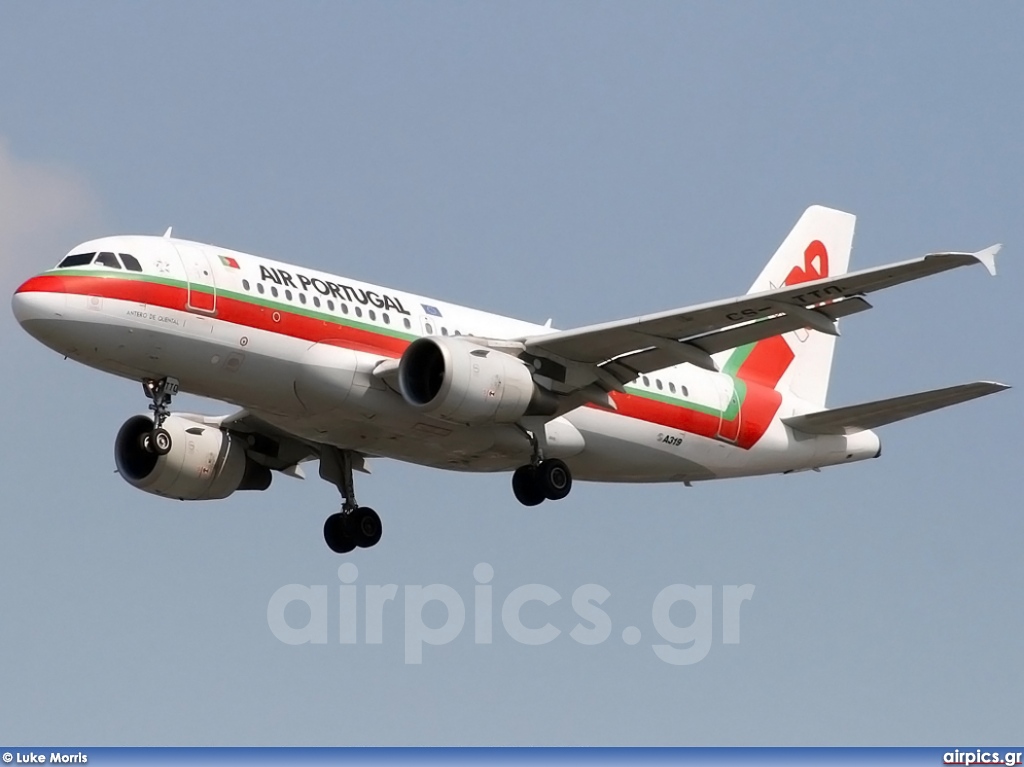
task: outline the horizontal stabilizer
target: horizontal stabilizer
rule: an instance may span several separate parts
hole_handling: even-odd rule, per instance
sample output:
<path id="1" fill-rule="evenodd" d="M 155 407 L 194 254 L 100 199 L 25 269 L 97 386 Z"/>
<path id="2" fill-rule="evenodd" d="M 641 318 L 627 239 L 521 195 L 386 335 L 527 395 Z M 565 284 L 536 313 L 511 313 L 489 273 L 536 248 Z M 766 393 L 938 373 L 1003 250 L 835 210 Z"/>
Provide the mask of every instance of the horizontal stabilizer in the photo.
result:
<path id="1" fill-rule="evenodd" d="M 1011 388 L 1004 384 L 993 382 L 975 382 L 940 389 L 823 411 L 783 419 L 783 423 L 795 430 L 810 434 L 850 434 L 878 427 Z"/>

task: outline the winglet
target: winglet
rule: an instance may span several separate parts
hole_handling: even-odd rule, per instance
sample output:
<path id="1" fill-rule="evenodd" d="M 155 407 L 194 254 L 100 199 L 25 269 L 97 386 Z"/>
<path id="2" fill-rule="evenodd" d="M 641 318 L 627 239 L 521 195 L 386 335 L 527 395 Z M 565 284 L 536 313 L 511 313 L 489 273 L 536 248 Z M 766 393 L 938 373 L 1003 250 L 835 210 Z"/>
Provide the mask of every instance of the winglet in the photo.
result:
<path id="1" fill-rule="evenodd" d="M 165 238 L 171 238 L 172 234 L 172 228 L 170 225 L 165 232 L 163 236 Z"/>
<path id="2" fill-rule="evenodd" d="M 992 276 L 995 276 L 997 272 L 996 267 L 995 257 L 1002 248 L 1002 244 L 996 244 L 981 251 L 971 254 L 981 263 L 982 263 Z"/>

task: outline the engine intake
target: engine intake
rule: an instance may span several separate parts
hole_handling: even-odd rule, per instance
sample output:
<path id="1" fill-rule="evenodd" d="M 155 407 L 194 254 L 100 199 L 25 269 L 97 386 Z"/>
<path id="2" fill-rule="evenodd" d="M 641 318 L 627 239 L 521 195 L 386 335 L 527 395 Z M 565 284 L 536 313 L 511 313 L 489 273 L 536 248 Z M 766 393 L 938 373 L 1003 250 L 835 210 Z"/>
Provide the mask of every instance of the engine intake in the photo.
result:
<path id="1" fill-rule="evenodd" d="M 115 462 L 120 475 L 134 487 L 156 495 L 183 500 L 209 500 L 225 498 L 239 490 L 266 490 L 273 480 L 270 470 L 250 458 L 236 437 L 228 432 L 173 415 L 167 417 L 162 426 L 172 437 L 171 451 L 165 455 L 157 455 L 143 446 L 143 439 L 154 427 L 153 419 L 139 414 L 122 424 L 115 441 Z"/>
<path id="2" fill-rule="evenodd" d="M 400 360 L 398 378 L 402 396 L 409 405 L 429 415 L 453 421 L 472 424 L 489 422 L 510 423 L 525 415 L 551 415 L 558 407 L 554 395 L 537 386 L 528 367 L 516 357 L 457 338 L 447 337 L 425 337 L 416 340 L 407 348 Z"/>

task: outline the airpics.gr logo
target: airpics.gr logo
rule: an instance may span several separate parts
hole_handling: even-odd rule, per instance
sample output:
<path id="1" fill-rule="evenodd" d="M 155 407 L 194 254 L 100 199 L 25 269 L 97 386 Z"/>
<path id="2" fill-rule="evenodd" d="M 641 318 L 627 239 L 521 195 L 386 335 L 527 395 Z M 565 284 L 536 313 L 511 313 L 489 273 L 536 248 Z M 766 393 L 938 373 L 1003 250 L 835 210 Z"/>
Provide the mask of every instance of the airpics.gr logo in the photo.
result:
<path id="1" fill-rule="evenodd" d="M 473 570 L 472 598 L 467 601 L 455 587 L 436 583 L 427 585 L 357 584 L 359 569 L 350 562 L 338 567 L 339 586 L 333 599 L 327 585 L 288 584 L 276 590 L 267 602 L 267 625 L 278 640 L 287 645 L 328 645 L 331 622 L 337 627 L 338 645 L 378 645 L 399 639 L 396 631 L 385 632 L 385 612 L 392 627 L 401 615 L 405 664 L 422 664 L 425 646 L 445 646 L 455 641 L 466 627 L 467 619 L 472 623 L 474 645 L 492 645 L 498 625 L 514 642 L 535 647 L 567 638 L 580 645 L 592 646 L 604 643 L 615 634 L 612 617 L 603 607 L 612 593 L 597 583 L 584 584 L 575 589 L 566 605 L 560 592 L 546 584 L 530 583 L 513 588 L 500 598 L 493 589 L 494 568 L 481 562 Z M 674 584 L 662 588 L 653 598 L 650 610 L 651 622 L 658 640 L 648 645 L 655 656 L 667 664 L 683 666 L 698 663 L 708 655 L 713 643 L 716 612 L 720 615 L 721 644 L 740 644 L 740 607 L 753 598 L 755 586 L 751 584 L 721 586 Z M 640 645 L 644 631 L 631 624 L 617 632 L 627 646 Z"/>
<path id="2" fill-rule="evenodd" d="M 957 749 L 953 751 L 944 753 L 942 763 L 946 765 L 971 765 L 980 764 L 1007 765 L 1011 767 L 1022 764 L 1022 751 L 1008 751 L 1004 753 L 997 751 L 989 751 L 978 749 L 971 751 L 962 751 Z"/>

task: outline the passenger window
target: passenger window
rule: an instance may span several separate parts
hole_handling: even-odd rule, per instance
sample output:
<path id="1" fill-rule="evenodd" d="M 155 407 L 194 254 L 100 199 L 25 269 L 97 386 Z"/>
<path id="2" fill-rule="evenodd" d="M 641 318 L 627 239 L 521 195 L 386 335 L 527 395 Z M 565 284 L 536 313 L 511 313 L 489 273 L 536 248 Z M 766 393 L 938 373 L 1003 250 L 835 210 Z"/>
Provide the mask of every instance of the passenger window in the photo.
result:
<path id="1" fill-rule="evenodd" d="M 460 331 L 459 330 L 455 330 L 454 333 L 455 336 L 460 336 L 462 335 Z"/>
<path id="2" fill-rule="evenodd" d="M 650 381 L 648 377 L 647 376 L 643 376 L 642 380 L 644 385 L 645 386 L 649 387 L 650 385 Z"/>
<path id="3" fill-rule="evenodd" d="M 285 292 L 285 296 L 288 301 L 292 301 L 292 292 L 286 288 Z"/>
<path id="4" fill-rule="evenodd" d="M 313 303 L 315 307 L 319 308 L 321 304 L 320 300 L 318 296 L 314 296 L 313 299 Z"/>
<path id="5" fill-rule="evenodd" d="M 333 312 L 335 307 L 334 306 L 333 300 L 328 299 L 327 303 L 329 310 Z"/>
<path id="6" fill-rule="evenodd" d="M 411 322 L 408 317 L 404 318 L 403 317 L 403 322 L 406 329 L 411 329 Z"/>
<path id="7" fill-rule="evenodd" d="M 663 387 L 661 379 L 656 379 L 656 385 L 659 391 L 663 389 Z"/>
<path id="8" fill-rule="evenodd" d="M 429 323 L 425 323 L 425 329 L 427 334 L 429 335 L 433 334 L 433 328 L 431 324 Z"/>
<path id="9" fill-rule="evenodd" d="M 130 254 L 121 253 L 119 255 L 125 266 L 128 270 L 139 272 L 143 271 L 141 264 L 135 257 Z"/>
<path id="10" fill-rule="evenodd" d="M 441 327 L 441 334 L 444 336 L 448 336 L 448 329 L 445 327 Z"/>
<path id="11" fill-rule="evenodd" d="M 354 309 L 355 313 L 357 317 L 362 317 L 362 312 L 361 307 L 356 306 Z"/>
<path id="12" fill-rule="evenodd" d="M 683 397 L 688 397 L 688 391 L 686 386 L 680 386 L 681 393 Z"/>
<path id="13" fill-rule="evenodd" d="M 278 290 L 276 286 L 271 286 L 271 294 L 274 298 L 278 297 Z"/>
<path id="14" fill-rule="evenodd" d="M 100 252 L 96 258 L 96 263 L 110 268 L 121 269 L 121 265 L 114 253 L 110 252 Z"/>
<path id="15" fill-rule="evenodd" d="M 264 294 L 265 290 L 263 283 L 258 283 L 257 285 L 257 289 L 260 294 Z"/>
<path id="16" fill-rule="evenodd" d="M 346 315 L 348 314 L 348 308 L 347 304 L 343 303 L 342 303 L 340 309 L 341 307 L 341 312 Z"/>
<path id="17" fill-rule="evenodd" d="M 369 309 L 368 312 L 369 319 L 372 321 L 376 321 L 376 315 L 374 309 Z"/>
<path id="18" fill-rule="evenodd" d="M 390 318 L 388 314 L 383 312 L 382 317 L 382 318 L 385 324 L 390 324 Z"/>
<path id="19" fill-rule="evenodd" d="M 669 386 L 669 390 L 672 394 L 676 393 L 676 387 L 674 383 L 670 381 L 668 385 Z"/>
<path id="20" fill-rule="evenodd" d="M 76 254 L 65 257 L 58 266 L 58 268 L 62 268 L 78 266 L 85 266 L 91 263 L 96 253 L 86 253 L 84 254 Z"/>
<path id="21" fill-rule="evenodd" d="M 247 291 L 251 290 L 250 289 L 250 284 L 248 280 L 247 279 L 243 279 L 242 284 L 243 288 Z"/>
<path id="22" fill-rule="evenodd" d="M 307 303 L 307 299 L 305 294 L 304 293 L 300 293 L 299 295 L 299 299 L 302 304 L 306 304 Z"/>

